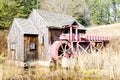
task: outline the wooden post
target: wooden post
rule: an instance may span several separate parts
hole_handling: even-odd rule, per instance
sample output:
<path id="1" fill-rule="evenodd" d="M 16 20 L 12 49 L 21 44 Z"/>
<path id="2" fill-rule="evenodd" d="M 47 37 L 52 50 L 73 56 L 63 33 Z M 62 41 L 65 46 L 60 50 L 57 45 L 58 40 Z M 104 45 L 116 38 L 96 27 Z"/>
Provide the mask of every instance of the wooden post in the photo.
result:
<path id="1" fill-rule="evenodd" d="M 76 41 L 78 41 L 78 29 L 76 27 Z"/>
<path id="2" fill-rule="evenodd" d="M 72 41 L 72 26 L 70 26 L 70 41 Z"/>
<path id="3" fill-rule="evenodd" d="M 90 42 L 90 50 L 92 54 L 93 52 L 93 44 L 94 43 Z"/>
<path id="4" fill-rule="evenodd" d="M 73 39 L 72 32 L 72 26 L 70 26 L 70 36 L 71 48 L 73 52 L 73 42 L 72 37 Z"/>

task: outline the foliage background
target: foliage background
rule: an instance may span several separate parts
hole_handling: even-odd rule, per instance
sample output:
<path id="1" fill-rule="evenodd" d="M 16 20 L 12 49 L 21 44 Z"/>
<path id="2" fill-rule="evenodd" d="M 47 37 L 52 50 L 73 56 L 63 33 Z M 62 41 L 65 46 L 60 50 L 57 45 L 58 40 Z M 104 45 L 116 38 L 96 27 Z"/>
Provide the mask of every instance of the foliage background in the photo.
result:
<path id="1" fill-rule="evenodd" d="M 64 14 L 70 15 L 77 19 L 78 22 L 87 27 L 88 26 L 95 25 L 108 24 L 115 23 L 120 21 L 119 16 L 120 18 L 120 0 L 0 0 L 0 29 L 4 30 L 9 29 L 10 26 L 14 18 L 27 18 L 30 13 L 32 10 L 33 9 L 39 9 L 46 10 L 52 12 Z"/>

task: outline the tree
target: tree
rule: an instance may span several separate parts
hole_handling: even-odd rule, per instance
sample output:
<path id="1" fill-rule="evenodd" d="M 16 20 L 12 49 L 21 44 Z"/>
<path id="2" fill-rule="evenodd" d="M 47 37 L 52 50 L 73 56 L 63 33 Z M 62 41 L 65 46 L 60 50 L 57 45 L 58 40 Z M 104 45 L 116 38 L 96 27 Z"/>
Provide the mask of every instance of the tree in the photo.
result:
<path id="1" fill-rule="evenodd" d="M 12 20 L 13 20 L 13 16 L 16 14 L 14 11 L 16 10 L 16 8 L 14 8 L 15 6 L 14 6 L 14 3 L 9 4 L 4 1 L 2 1 L 0 3 L 1 6 L 0 6 L 0 29 L 8 29 L 9 26 L 10 26 Z M 14 13 L 13 12 L 14 12 Z"/>
<path id="2" fill-rule="evenodd" d="M 28 16 L 32 10 L 32 9 L 36 9 L 40 8 L 40 5 L 38 5 L 40 2 L 40 0 L 17 0 L 15 1 L 17 5 L 16 6 L 18 10 L 17 9 L 18 13 L 17 11 L 18 14 L 15 16 L 20 17 L 26 17 L 24 18 L 28 17 Z"/>
<path id="3" fill-rule="evenodd" d="M 111 4 L 110 9 L 112 11 L 110 11 L 112 22 L 112 23 L 119 22 L 120 21 L 119 17 L 120 19 L 120 13 L 119 15 L 120 11 L 120 0 L 111 0 Z"/>
<path id="4" fill-rule="evenodd" d="M 91 3 L 89 6 L 90 22 L 92 24 L 90 25 L 99 24 L 97 25 L 106 24 L 110 23 L 110 14 L 109 7 L 110 9 L 110 4 L 109 0 L 87 0 L 89 1 L 88 4 Z"/>
<path id="5" fill-rule="evenodd" d="M 79 7 L 80 3 L 80 0 L 43 0 L 41 3 L 41 8 L 48 11 L 53 12 L 65 14 L 72 15 L 73 13 L 80 12 L 79 8 L 80 6 Z"/>
<path id="6" fill-rule="evenodd" d="M 107 24 L 119 22 L 120 14 L 119 15 L 120 9 L 120 0 L 86 0 L 88 1 L 87 4 L 88 5 L 89 5 L 89 10 L 88 8 L 90 16 L 90 21 L 91 25 L 93 25 L 96 24 L 94 25 L 98 24 L 96 25 Z M 92 4 L 89 4 L 90 2 Z"/>
<path id="7" fill-rule="evenodd" d="M 0 29 L 8 29 L 12 22 L 15 17 L 20 18 L 24 18 L 28 17 L 29 13 L 31 12 L 33 8 L 35 9 L 41 7 L 38 5 L 36 5 L 40 3 L 38 1 L 40 0 L 1 0 L 0 3 Z"/>
<path id="8" fill-rule="evenodd" d="M 87 4 L 86 6 L 84 0 L 44 0 L 41 2 L 42 6 L 41 4 L 41 9 L 47 10 L 48 11 L 62 14 L 66 14 L 74 17 L 79 21 L 77 22 L 83 23 L 81 24 L 86 25 L 89 24 L 85 21 L 88 20 L 86 16 L 88 15 L 85 14 L 85 10 L 87 14 L 87 9 L 86 11 L 87 7 Z"/>

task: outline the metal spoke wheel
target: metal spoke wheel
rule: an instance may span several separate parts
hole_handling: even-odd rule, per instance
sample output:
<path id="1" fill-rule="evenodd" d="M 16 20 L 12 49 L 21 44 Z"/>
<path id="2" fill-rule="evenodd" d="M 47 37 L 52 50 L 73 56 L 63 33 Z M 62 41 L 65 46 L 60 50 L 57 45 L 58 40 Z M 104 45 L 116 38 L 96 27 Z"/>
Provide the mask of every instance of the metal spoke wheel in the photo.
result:
<path id="1" fill-rule="evenodd" d="M 66 51 L 70 49 L 69 45 L 67 44 L 69 43 L 62 43 L 59 48 L 58 51 L 58 57 L 62 57 L 64 55 Z"/>
<path id="2" fill-rule="evenodd" d="M 66 51 L 70 49 L 70 43 L 67 41 L 55 41 L 52 45 L 50 49 L 50 55 L 51 59 L 54 64 L 54 67 L 58 67 L 56 69 L 61 67 L 63 55 L 67 52 Z"/>

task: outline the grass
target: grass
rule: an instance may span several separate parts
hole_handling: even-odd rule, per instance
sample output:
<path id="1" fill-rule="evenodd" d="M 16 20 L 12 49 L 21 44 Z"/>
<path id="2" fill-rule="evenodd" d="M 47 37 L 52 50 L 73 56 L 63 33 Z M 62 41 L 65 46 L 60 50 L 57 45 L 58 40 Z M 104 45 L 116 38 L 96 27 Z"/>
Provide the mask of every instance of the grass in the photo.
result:
<path id="1" fill-rule="evenodd" d="M 105 48 L 101 51 L 97 53 L 87 54 L 80 54 L 78 64 L 80 65 L 80 69 L 83 74 L 88 75 L 92 75 L 94 74 L 100 76 L 107 76 L 111 78 L 115 78 L 120 76 L 120 62 L 119 64 L 120 60 L 120 45 L 119 47 L 120 43 L 120 38 L 115 38 L 117 37 L 113 38 L 107 46 L 106 48 Z"/>
<path id="2" fill-rule="evenodd" d="M 5 56 L 7 52 L 7 31 L 1 31 L 0 29 L 0 55 Z"/>
<path id="3" fill-rule="evenodd" d="M 38 66 L 37 66 L 33 68 L 29 68 L 28 70 L 24 70 L 24 69 L 14 65 L 10 65 L 6 63 L 3 64 L 3 79 L 16 79 L 25 80 L 23 79 L 30 80 L 74 80 L 78 79 L 85 80 L 101 80 L 105 78 L 110 79 L 114 79 L 119 78 L 120 74 L 120 54 L 115 52 L 112 52 L 107 48 L 102 51 L 98 53 L 86 54 L 80 54 L 79 57 L 78 62 L 74 69 L 59 69 L 55 71 L 50 72 L 49 68 L 45 68 Z"/>
<path id="4" fill-rule="evenodd" d="M 3 31 L 2 33 L 0 30 L 0 37 L 2 37 L 2 39 L 0 39 L 0 50 L 1 54 L 0 59 L 0 68 L 2 68 L 0 72 L 3 73 L 2 78 L 4 80 L 38 80 L 109 80 L 118 78 L 117 79 L 119 80 L 120 78 L 120 45 L 120 38 L 118 37 L 113 38 L 107 46 L 101 51 L 97 53 L 88 54 L 86 53 L 80 54 L 78 57 L 78 61 L 75 57 L 76 64 L 74 68 L 66 70 L 67 69 L 59 69 L 55 71 L 50 71 L 50 69 L 49 68 L 45 68 L 43 67 L 37 66 L 33 68 L 28 68 L 30 69 L 24 70 L 23 68 L 13 65 L 7 64 L 6 62 L 6 58 L 4 54 L 8 53 L 7 52 L 6 36 L 3 34 L 7 33 Z"/>
<path id="5" fill-rule="evenodd" d="M 108 35 L 113 37 L 116 36 L 120 36 L 120 26 L 119 28 L 120 23 L 114 23 L 116 24 L 103 25 L 98 26 L 89 28 L 88 29 L 86 33 L 88 34 L 86 35 L 105 35 L 103 36 Z"/>

